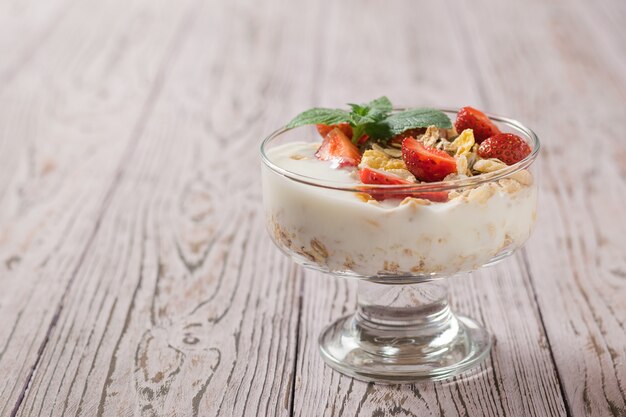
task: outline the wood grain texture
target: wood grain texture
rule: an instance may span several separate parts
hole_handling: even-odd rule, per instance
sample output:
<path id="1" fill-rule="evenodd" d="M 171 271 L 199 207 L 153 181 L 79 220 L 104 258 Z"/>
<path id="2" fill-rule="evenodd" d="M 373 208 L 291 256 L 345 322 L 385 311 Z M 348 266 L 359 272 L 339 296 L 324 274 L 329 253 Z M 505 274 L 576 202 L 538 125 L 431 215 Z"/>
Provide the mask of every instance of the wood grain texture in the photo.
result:
<path id="1" fill-rule="evenodd" d="M 332 1 L 244 0 L 165 0 L 10 2 L 0 2 L 0 313 L 0 416 L 581 416 L 625 416 L 626 223 L 622 214 L 625 203 L 626 145 L 620 136 L 626 129 L 626 46 L 623 22 L 626 3 L 618 1 L 487 2 Z M 497 340 L 490 357 L 476 373 L 441 383 L 395 386 L 360 383 L 328 369 L 317 352 L 317 336 L 325 325 L 355 308 L 355 283 L 301 270 L 272 246 L 264 230 L 257 149 L 258 140 L 304 107 L 367 100 L 385 93 L 398 105 L 473 105 L 518 118 L 535 129 L 543 141 L 543 181 L 537 230 L 525 250 L 499 265 L 451 282 L 454 309 L 482 321 Z"/>
<path id="2" fill-rule="evenodd" d="M 75 272 L 92 240 L 109 197 L 110 188 L 117 182 L 118 168 L 123 165 L 136 129 L 140 130 L 151 92 L 158 84 L 159 68 L 166 58 L 167 42 L 180 20 L 180 11 L 163 9 L 163 3 L 147 2 L 113 2 L 84 4 L 72 9 L 41 51 L 19 71 L 18 75 L 4 91 L 0 100 L 2 115 L 0 119 L 2 172 L 0 247 L 2 291 L 0 298 L 0 371 L 9 376 L 0 382 L 0 415 L 7 415 L 20 400 L 61 310 L 64 296 L 76 276 Z M 101 18 L 95 22 L 85 21 L 84 16 L 93 12 Z M 121 4 L 126 4 L 126 13 L 120 17 L 118 13 Z M 151 6 L 156 12 L 150 16 Z"/>
<path id="3" fill-rule="evenodd" d="M 127 161 L 97 231 L 63 303 L 63 308 L 18 415 L 132 415 L 290 415 L 300 280 L 293 265 L 269 245 L 259 209 L 258 156 L 251 143 L 286 116 L 277 114 L 265 119 L 263 101 L 286 89 L 305 90 L 313 75 L 313 57 L 305 53 L 297 68 L 310 68 L 308 74 L 289 65 L 299 62 L 289 52 L 306 45 L 306 39 L 293 38 L 282 46 L 276 42 L 282 29 L 307 36 L 304 25 L 287 20 L 293 6 L 281 1 L 269 5 L 262 16 L 257 15 L 254 1 L 239 1 L 227 7 L 217 2 L 193 5 L 177 48 L 176 62 L 164 77 L 162 92 L 154 98 L 154 108 Z M 289 94 L 280 93 L 286 106 Z M 220 34 L 229 41 L 215 42 Z M 249 75 L 253 65 L 257 75 Z M 227 17 L 237 16 L 234 24 Z M 307 29 L 314 31 L 313 21 Z"/>
<path id="4" fill-rule="evenodd" d="M 0 55 L 2 59 L 0 63 L 0 92 L 4 89 L 36 54 L 45 47 L 47 41 L 56 29 L 63 26 L 64 18 L 73 4 L 74 0 L 54 0 L 43 2 L 33 0 L 21 1 L 0 1 Z"/>

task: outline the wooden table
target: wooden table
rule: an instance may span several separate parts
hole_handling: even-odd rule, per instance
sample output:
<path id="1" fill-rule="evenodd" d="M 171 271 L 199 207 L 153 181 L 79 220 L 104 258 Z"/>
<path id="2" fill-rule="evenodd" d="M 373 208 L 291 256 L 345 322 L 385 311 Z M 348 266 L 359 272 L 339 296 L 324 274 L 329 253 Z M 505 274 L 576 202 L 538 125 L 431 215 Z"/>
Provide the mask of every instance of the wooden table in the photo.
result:
<path id="1" fill-rule="evenodd" d="M 0 2 L 0 374 L 0 415 L 39 416 L 626 416 L 626 27 L 626 2 L 619 0 L 440 1 L 166 0 L 7 0 Z M 264 230 L 260 191 L 258 145 L 262 137 L 303 109 L 315 105 L 340 106 L 349 101 L 365 101 L 384 94 L 400 105 L 471 105 L 519 119 L 536 130 L 543 142 L 540 214 L 534 236 L 524 250 L 499 265 L 452 284 L 455 308 L 481 321 L 497 339 L 492 353 L 476 375 L 446 382 L 398 386 L 368 385 L 331 371 L 318 356 L 316 338 L 324 325 L 355 307 L 355 283 L 301 270 L 274 248 Z"/>

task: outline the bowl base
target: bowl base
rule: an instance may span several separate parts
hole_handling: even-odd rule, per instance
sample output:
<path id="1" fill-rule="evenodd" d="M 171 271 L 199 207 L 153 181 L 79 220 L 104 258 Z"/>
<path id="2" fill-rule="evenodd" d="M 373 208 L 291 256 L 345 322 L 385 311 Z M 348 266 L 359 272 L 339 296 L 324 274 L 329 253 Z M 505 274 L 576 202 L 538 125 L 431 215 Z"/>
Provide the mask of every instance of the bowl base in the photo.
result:
<path id="1" fill-rule="evenodd" d="M 381 337 L 380 328 L 376 337 L 369 337 L 367 331 L 363 331 L 362 324 L 358 314 L 339 319 L 325 328 L 319 338 L 319 345 L 322 357 L 329 366 L 342 373 L 363 381 L 395 384 L 439 380 L 454 376 L 478 366 L 488 355 L 491 345 L 491 337 L 483 327 L 470 318 L 453 315 L 447 319 L 449 327 L 447 331 L 439 332 L 435 338 L 430 331 L 406 333 L 402 328 L 387 329 L 387 333 Z"/>

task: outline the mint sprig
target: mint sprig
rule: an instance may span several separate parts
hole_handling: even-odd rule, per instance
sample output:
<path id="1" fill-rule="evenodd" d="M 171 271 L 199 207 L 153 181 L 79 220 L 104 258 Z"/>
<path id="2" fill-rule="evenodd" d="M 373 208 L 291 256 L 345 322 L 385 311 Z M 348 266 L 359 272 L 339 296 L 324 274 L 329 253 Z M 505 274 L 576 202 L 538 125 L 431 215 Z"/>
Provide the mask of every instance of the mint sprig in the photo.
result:
<path id="1" fill-rule="evenodd" d="M 364 104 L 347 104 L 352 108 L 350 112 L 340 109 L 314 108 L 301 113 L 288 123 L 286 127 L 292 128 L 304 125 L 317 124 L 323 124 L 328 125 L 340 123 L 349 123 L 353 130 L 353 142 L 356 143 L 363 134 L 367 134 L 370 139 L 382 142 L 409 129 L 426 127 L 434 125 L 440 128 L 452 128 L 449 117 L 439 110 L 428 108 L 414 108 L 392 113 L 392 104 L 388 98 L 384 96 Z"/>
<path id="2" fill-rule="evenodd" d="M 392 111 L 392 105 L 390 101 L 387 97 L 384 96 L 365 104 L 354 104 L 350 103 L 348 104 L 352 109 L 351 115 L 352 117 L 352 122 L 356 125 L 373 123 L 377 123 L 385 119 Z"/>

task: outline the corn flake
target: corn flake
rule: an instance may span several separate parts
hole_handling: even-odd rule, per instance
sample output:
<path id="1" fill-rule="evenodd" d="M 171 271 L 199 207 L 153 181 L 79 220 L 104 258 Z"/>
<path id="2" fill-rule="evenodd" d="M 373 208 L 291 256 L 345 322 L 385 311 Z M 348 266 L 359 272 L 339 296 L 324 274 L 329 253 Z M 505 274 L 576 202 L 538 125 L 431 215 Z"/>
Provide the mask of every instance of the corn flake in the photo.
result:
<path id="1" fill-rule="evenodd" d="M 475 144 L 475 140 L 474 135 L 472 129 L 464 129 L 461 133 L 448 147 L 448 151 L 455 152 L 456 156 L 458 156 L 471 153 Z"/>

